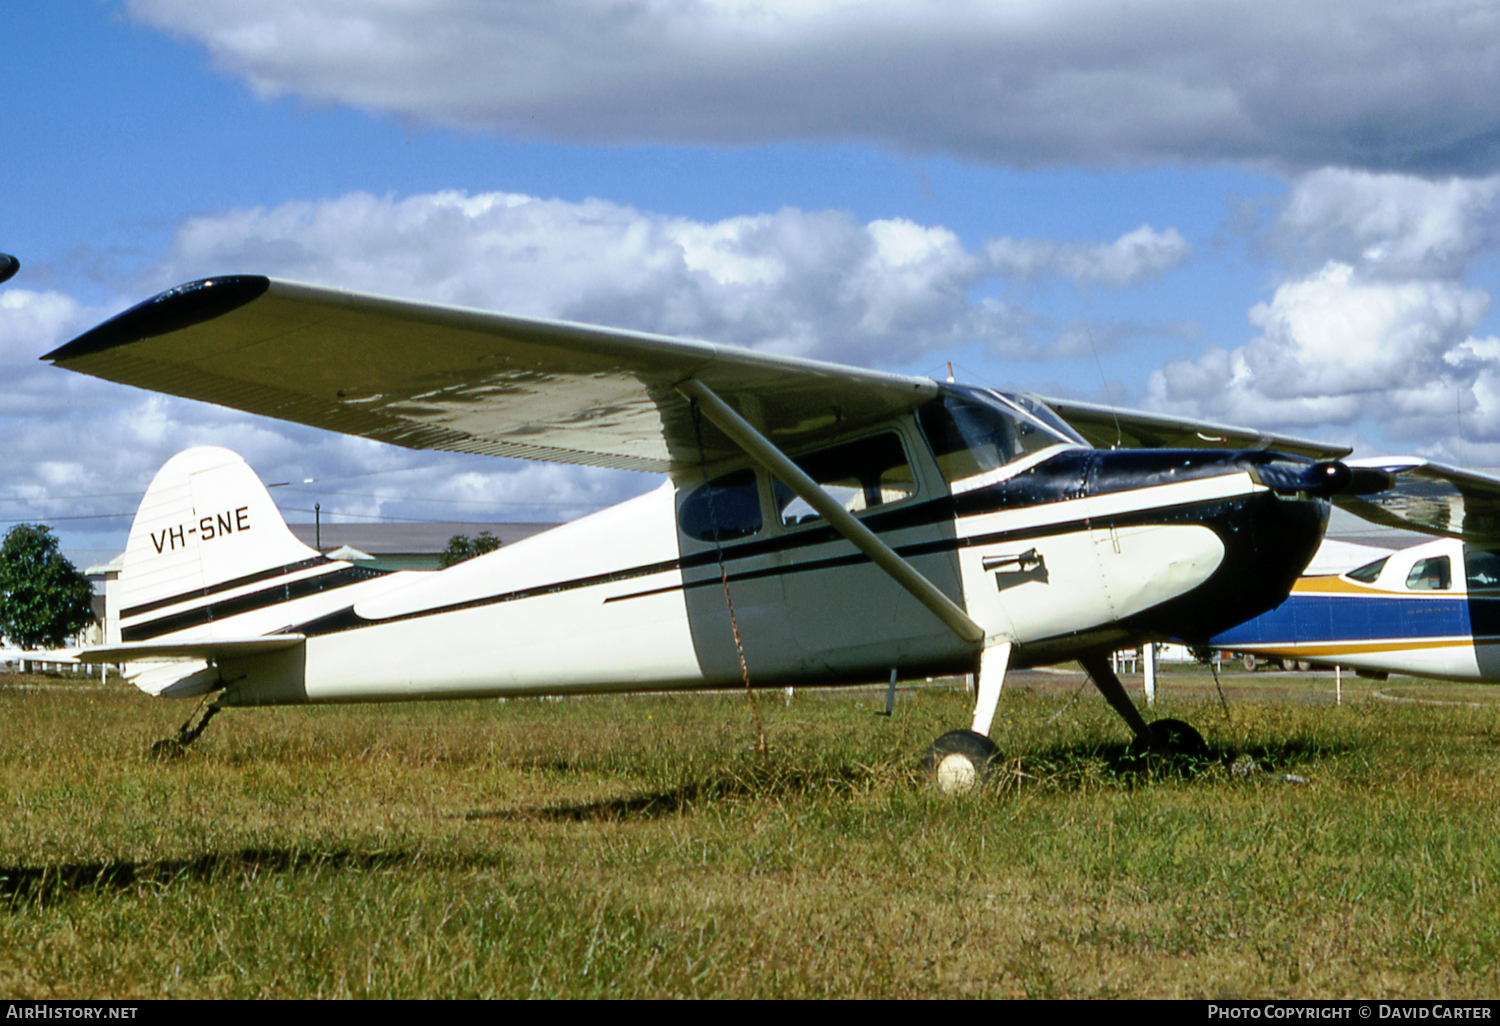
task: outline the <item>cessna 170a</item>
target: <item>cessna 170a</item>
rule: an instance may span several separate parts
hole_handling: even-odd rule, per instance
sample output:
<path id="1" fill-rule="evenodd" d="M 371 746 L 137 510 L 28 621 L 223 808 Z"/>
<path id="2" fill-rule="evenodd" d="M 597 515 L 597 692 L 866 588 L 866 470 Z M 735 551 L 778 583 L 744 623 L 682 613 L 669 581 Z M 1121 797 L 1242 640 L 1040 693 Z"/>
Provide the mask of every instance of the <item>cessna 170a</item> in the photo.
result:
<path id="1" fill-rule="evenodd" d="M 379 576 L 307 549 L 291 537 L 254 474 L 226 450 L 192 449 L 168 462 L 147 494 L 131 532 L 121 578 L 121 639 L 83 653 L 83 660 L 148 664 L 138 683 L 157 695 L 215 695 L 206 713 L 228 706 L 777 685 L 826 685 L 979 671 L 972 724 L 938 739 L 926 761 L 941 780 L 972 781 L 995 753 L 987 736 L 1006 669 L 1077 659 L 1144 745 L 1202 744 L 1186 724 L 1147 724 L 1108 665 L 1111 650 L 1153 639 L 1205 640 L 1280 603 L 1312 556 L 1326 527 L 1330 496 L 1379 488 L 1335 460 L 1348 450 L 1165 418 L 1126 418 L 1077 403 L 1059 406 L 1077 424 L 1141 444 L 1196 437 L 1196 448 L 1097 449 L 1045 402 L 1032 397 L 650 335 L 387 299 L 245 275 L 193 281 L 143 302 L 43 357 L 59 366 L 115 381 L 401 445 L 665 473 L 658 490 L 444 571 Z"/>
<path id="2" fill-rule="evenodd" d="M 1337 665 L 1374 675 L 1393 673 L 1460 681 L 1500 681 L 1500 478 L 1413 458 L 1382 458 L 1351 462 L 1390 475 L 1392 486 L 1377 495 L 1341 498 L 1341 504 L 1375 523 L 1442 536 L 1437 540 L 1401 549 L 1342 574 L 1303 577 L 1281 606 L 1212 638 L 1211 646 L 1282 660 Z"/>

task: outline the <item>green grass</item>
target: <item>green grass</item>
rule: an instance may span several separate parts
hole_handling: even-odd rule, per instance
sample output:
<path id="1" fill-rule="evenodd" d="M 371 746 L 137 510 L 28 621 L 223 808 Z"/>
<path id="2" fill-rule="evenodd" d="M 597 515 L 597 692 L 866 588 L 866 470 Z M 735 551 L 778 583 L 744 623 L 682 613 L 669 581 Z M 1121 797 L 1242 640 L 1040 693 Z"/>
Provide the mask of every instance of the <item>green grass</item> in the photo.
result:
<path id="1" fill-rule="evenodd" d="M 1374 700 L 1370 683 L 1346 681 L 1346 705 L 1325 701 L 1330 681 L 1243 675 L 1227 679 L 1228 719 L 1213 691 L 1157 709 L 1197 724 L 1216 760 L 1196 777 L 1144 776 L 1125 767 L 1126 730 L 1091 691 L 1011 689 L 1003 698 L 993 734 L 1006 756 L 986 788 L 957 800 L 927 789 L 915 768 L 931 739 L 969 719 L 961 690 L 904 692 L 893 719 L 874 716 L 883 695 L 801 692 L 789 707 L 776 692 L 758 697 L 771 751 L 759 757 L 744 697 L 718 695 L 226 711 L 183 759 L 160 764 L 144 754 L 192 711 L 121 687 L 0 687 L 0 917 L 0 991 L 17 998 L 418 997 L 1489 997 L 1500 987 L 1500 846 L 1496 845 L 1500 710 L 1484 689 L 1383 684 L 1385 692 L 1483 704 L 1439 706 Z M 1253 684 L 1303 701 L 1250 699 L 1235 692 Z"/>

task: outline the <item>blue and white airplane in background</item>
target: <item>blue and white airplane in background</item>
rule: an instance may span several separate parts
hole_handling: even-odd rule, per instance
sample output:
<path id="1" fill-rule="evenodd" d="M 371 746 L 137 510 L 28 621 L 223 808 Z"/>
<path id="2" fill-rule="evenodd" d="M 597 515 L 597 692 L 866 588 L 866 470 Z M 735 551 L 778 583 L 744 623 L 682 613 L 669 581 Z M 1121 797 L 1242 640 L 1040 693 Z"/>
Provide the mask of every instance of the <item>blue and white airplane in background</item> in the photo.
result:
<path id="1" fill-rule="evenodd" d="M 1213 637 L 1211 646 L 1274 660 L 1348 667 L 1368 675 L 1401 674 L 1457 681 L 1500 681 L 1500 479 L 1415 458 L 1352 460 L 1349 464 L 1391 474 L 1394 486 L 1378 495 L 1345 498 L 1339 504 L 1375 522 L 1443 537 L 1390 553 L 1345 573 L 1304 577 L 1295 584 L 1288 599 L 1273 610 Z"/>
<path id="2" fill-rule="evenodd" d="M 132 529 L 121 575 L 121 636 L 80 655 L 87 661 L 133 664 L 141 687 L 162 696 L 209 696 L 205 717 L 229 706 L 847 683 L 978 672 L 972 725 L 940 737 L 925 760 L 938 779 L 959 787 L 981 775 L 996 752 L 987 735 L 1007 668 L 1079 660 L 1143 745 L 1202 747 L 1195 731 L 1180 722 L 1147 723 L 1108 665 L 1111 651 L 1151 640 L 1205 641 L 1281 603 L 1319 545 L 1332 501 L 1387 487 L 1390 476 L 1341 464 L 1346 449 L 1174 418 L 1148 416 L 653 335 L 390 299 L 249 276 L 189 282 L 126 311 L 44 357 L 59 366 L 123 383 L 404 446 L 632 469 L 664 474 L 667 482 L 648 494 L 441 572 L 373 575 L 293 540 L 257 478 L 232 452 L 194 448 L 169 461 L 149 488 Z"/>

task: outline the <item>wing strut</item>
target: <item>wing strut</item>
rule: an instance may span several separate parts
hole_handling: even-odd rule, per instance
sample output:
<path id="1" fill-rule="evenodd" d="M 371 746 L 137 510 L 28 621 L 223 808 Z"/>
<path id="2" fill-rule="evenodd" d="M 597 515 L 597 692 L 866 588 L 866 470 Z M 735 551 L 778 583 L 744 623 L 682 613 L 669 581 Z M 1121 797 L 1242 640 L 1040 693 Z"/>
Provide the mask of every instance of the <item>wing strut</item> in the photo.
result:
<path id="1" fill-rule="evenodd" d="M 750 424 L 699 380 L 690 378 L 676 386 L 679 392 L 699 403 L 704 415 L 755 460 L 776 476 L 896 582 L 921 602 L 964 641 L 977 644 L 985 639 L 985 631 L 945 594 L 882 541 Z"/>

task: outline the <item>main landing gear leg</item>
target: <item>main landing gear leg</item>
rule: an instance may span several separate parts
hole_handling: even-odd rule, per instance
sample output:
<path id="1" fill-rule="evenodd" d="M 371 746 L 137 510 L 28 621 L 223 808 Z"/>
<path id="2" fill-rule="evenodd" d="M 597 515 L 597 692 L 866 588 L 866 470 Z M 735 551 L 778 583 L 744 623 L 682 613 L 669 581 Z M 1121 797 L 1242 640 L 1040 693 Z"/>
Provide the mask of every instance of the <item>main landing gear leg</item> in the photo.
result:
<path id="1" fill-rule="evenodd" d="M 184 723 L 176 736 L 155 742 L 150 749 L 152 756 L 162 760 L 174 759 L 186 753 L 187 747 L 201 735 L 210 720 L 220 711 L 221 707 L 215 702 L 204 708 L 196 725 L 192 724 L 197 712 Z"/>
<path id="2" fill-rule="evenodd" d="M 1161 719 L 1152 724 L 1147 722 L 1131 700 L 1111 666 L 1108 655 L 1097 655 L 1080 659 L 1080 663 L 1087 672 L 1098 690 L 1135 733 L 1135 740 L 1131 747 L 1133 753 L 1139 755 L 1155 753 L 1181 759 L 1201 759 L 1207 757 L 1207 746 L 1200 734 L 1189 724 L 1175 719 Z"/>
<path id="3" fill-rule="evenodd" d="M 981 655 L 974 718 L 970 729 L 951 731 L 937 739 L 924 757 L 923 768 L 938 790 L 945 794 L 963 794 L 990 776 L 992 764 L 1001 757 L 998 748 L 988 737 L 1007 668 L 1012 646 L 1008 641 L 985 648 Z"/>

